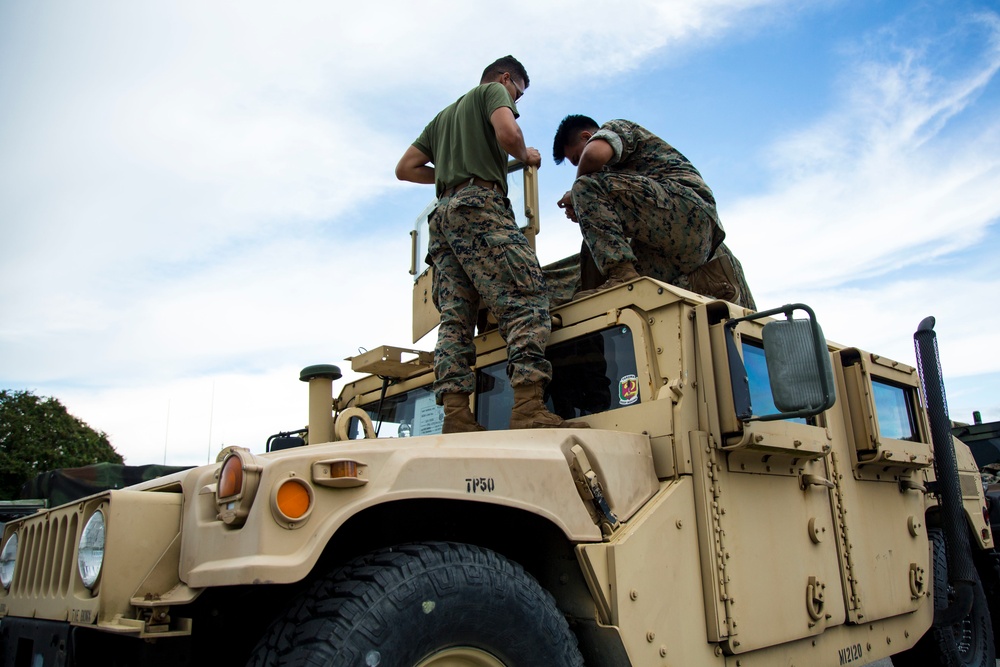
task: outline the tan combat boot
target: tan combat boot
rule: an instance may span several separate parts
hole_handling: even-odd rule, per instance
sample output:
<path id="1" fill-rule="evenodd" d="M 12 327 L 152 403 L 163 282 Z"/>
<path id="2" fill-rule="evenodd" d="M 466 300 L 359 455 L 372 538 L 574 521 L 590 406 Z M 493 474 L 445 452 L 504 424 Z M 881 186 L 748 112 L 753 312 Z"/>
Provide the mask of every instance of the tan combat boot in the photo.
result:
<path id="1" fill-rule="evenodd" d="M 470 408 L 470 395 L 465 393 L 447 393 L 443 395 L 444 419 L 442 427 L 442 434 L 453 433 L 483 431 L 488 430 L 475 420 Z"/>
<path id="2" fill-rule="evenodd" d="M 623 262 L 609 267 L 606 281 L 597 288 L 579 292 L 572 297 L 575 300 L 590 296 L 597 293 L 623 284 L 640 277 L 632 262 Z"/>
<path id="3" fill-rule="evenodd" d="M 539 383 L 513 387 L 514 401 L 509 429 L 549 428 L 589 428 L 588 424 L 565 421 L 560 417 L 548 411 L 543 400 L 543 386 Z"/>

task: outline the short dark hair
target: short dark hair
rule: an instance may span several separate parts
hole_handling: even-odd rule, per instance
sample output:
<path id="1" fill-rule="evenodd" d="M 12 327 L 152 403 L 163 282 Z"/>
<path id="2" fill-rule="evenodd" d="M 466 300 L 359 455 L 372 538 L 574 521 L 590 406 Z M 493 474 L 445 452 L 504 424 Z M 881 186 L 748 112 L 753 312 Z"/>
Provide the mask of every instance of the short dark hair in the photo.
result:
<path id="1" fill-rule="evenodd" d="M 528 75 L 522 64 L 515 58 L 511 54 L 498 59 L 487 67 L 483 72 L 481 79 L 481 84 L 491 82 L 504 73 L 508 72 L 520 78 L 526 90 L 530 84 Z"/>
<path id="2" fill-rule="evenodd" d="M 556 164 L 561 164 L 565 158 L 565 148 L 575 137 L 580 132 L 587 130 L 596 130 L 600 127 L 596 121 L 589 117 L 577 114 L 575 115 L 567 115 L 561 122 L 558 128 L 554 139 L 553 148 L 553 157 Z"/>

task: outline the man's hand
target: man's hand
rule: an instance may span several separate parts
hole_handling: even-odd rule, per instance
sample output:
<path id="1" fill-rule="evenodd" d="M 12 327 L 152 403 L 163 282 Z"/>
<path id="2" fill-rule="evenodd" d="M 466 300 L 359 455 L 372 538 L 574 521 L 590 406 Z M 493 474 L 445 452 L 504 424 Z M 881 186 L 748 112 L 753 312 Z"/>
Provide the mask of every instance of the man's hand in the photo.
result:
<path id="1" fill-rule="evenodd" d="M 566 217 L 574 222 L 578 222 L 578 219 L 576 215 L 572 200 L 571 191 L 567 191 L 557 204 L 560 208 L 564 209 Z"/>
<path id="2" fill-rule="evenodd" d="M 541 158 L 540 154 L 538 150 L 532 147 L 526 148 L 527 158 L 525 162 L 526 166 L 539 168 L 541 164 Z"/>

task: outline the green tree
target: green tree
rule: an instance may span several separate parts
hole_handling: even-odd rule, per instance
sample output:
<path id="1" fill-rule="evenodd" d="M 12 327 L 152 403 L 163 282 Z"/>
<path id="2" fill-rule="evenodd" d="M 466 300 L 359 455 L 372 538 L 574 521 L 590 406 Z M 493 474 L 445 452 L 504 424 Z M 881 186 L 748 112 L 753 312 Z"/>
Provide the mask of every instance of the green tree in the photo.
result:
<path id="1" fill-rule="evenodd" d="M 96 431 L 78 418 L 71 415 L 57 399 L 37 396 L 28 391 L 0 390 L 0 499 L 14 499 L 18 497 L 21 486 L 40 473 L 58 468 L 77 467 L 102 462 L 123 463 L 123 458 L 111 445 L 105 433 Z"/>

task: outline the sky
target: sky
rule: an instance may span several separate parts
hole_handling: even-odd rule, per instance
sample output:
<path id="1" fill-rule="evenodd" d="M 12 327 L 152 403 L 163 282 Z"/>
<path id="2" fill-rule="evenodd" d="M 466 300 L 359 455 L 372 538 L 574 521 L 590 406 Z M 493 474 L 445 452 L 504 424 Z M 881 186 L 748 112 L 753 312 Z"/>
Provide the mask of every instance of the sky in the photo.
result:
<path id="1" fill-rule="evenodd" d="M 423 2 L 108 1 L 69 2 L 0 0 L 0 387 L 51 396 L 108 438 L 129 464 L 202 465 L 230 444 L 262 452 L 268 435 L 307 423 L 307 387 L 297 377 L 304 366 L 333 362 L 353 378 L 345 358 L 382 344 L 433 349 L 434 335 L 412 344 L 409 230 L 433 195 L 430 187 L 398 182 L 393 172 L 397 160 L 435 113 L 477 84 L 484 66 L 510 52 L 526 66 L 531 84 L 518 106 L 526 142 L 542 152 L 539 255 L 543 264 L 577 252 L 580 232 L 555 205 L 575 173 L 550 159 L 554 130 L 568 113 L 634 120 L 670 142 L 691 160 L 714 191 L 730 247 L 742 263 L 760 309 L 801 301 L 813 307 L 828 338 L 915 365 L 912 334 L 924 316 L 934 315 L 951 418 L 1000 420 L 1000 270 L 1000 2 L 979 0 L 738 0 Z"/>

